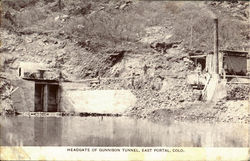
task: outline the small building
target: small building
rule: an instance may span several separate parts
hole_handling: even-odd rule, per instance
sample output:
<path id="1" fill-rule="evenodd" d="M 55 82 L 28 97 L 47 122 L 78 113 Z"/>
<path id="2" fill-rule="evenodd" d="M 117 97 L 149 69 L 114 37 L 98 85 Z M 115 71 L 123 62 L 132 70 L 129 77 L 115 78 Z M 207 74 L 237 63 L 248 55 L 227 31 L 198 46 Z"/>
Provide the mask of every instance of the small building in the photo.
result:
<path id="1" fill-rule="evenodd" d="M 241 51 L 225 50 L 221 50 L 220 49 L 218 58 L 219 74 L 222 75 L 224 74 L 229 75 L 244 75 L 242 76 L 250 75 L 250 56 L 248 52 L 246 51 Z M 193 55 L 191 55 L 190 58 L 194 63 L 196 67 L 199 63 L 201 66 L 203 71 L 205 71 L 209 73 L 213 73 L 214 69 L 213 70 L 215 60 L 214 62 L 213 52 L 211 52 L 207 54 Z"/>

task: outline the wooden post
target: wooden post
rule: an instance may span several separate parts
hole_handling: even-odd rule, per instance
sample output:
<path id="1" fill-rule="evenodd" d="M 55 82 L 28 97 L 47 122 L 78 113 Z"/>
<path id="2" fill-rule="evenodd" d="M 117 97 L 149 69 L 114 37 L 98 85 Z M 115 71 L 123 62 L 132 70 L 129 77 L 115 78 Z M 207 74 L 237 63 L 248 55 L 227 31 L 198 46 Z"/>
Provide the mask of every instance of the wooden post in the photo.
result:
<path id="1" fill-rule="evenodd" d="M 250 54 L 249 51 L 246 57 L 247 59 L 247 70 L 246 75 L 249 76 L 250 76 Z"/>
<path id="2" fill-rule="evenodd" d="M 47 112 L 48 110 L 48 86 L 46 83 L 44 86 L 44 93 L 43 106 L 44 110 L 43 108 L 43 112 Z"/>
<path id="3" fill-rule="evenodd" d="M 223 74 L 223 53 L 219 52 L 218 53 L 218 74 L 221 75 Z"/>
<path id="4" fill-rule="evenodd" d="M 214 72 L 215 74 L 219 74 L 219 67 L 218 52 L 218 44 L 219 46 L 218 39 L 218 18 L 214 18 Z"/>
<path id="5" fill-rule="evenodd" d="M 55 111 L 60 112 L 60 87 L 58 84 L 57 89 L 56 98 L 57 110 Z"/>

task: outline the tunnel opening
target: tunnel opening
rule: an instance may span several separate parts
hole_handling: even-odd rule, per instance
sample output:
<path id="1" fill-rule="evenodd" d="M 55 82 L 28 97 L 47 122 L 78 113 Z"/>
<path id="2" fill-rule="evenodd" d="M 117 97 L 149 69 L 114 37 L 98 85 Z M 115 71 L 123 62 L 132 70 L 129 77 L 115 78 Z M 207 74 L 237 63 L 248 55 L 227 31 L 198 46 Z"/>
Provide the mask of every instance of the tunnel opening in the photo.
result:
<path id="1" fill-rule="evenodd" d="M 35 106 L 35 112 L 57 112 L 59 111 L 58 107 L 59 101 L 59 85 L 55 84 L 50 84 L 46 82 L 36 82 L 35 85 L 35 102 L 34 100 Z"/>

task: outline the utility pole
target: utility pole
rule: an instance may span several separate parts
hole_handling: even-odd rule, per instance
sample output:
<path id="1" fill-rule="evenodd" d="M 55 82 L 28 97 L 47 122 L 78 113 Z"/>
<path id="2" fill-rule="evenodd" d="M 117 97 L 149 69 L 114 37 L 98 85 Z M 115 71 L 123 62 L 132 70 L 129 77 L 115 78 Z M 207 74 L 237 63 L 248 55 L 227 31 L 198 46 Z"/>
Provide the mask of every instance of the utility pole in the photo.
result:
<path id="1" fill-rule="evenodd" d="M 219 56 L 218 51 L 218 47 L 219 43 L 218 40 L 219 42 L 218 37 L 218 18 L 214 18 L 214 55 L 213 59 L 214 58 L 213 60 L 214 64 L 213 62 L 214 66 L 214 72 L 215 74 L 219 74 L 219 65 L 218 54 Z"/>
<path id="2" fill-rule="evenodd" d="M 190 40 L 191 38 L 190 43 L 190 48 L 193 49 L 193 16 L 191 19 L 191 37 Z"/>

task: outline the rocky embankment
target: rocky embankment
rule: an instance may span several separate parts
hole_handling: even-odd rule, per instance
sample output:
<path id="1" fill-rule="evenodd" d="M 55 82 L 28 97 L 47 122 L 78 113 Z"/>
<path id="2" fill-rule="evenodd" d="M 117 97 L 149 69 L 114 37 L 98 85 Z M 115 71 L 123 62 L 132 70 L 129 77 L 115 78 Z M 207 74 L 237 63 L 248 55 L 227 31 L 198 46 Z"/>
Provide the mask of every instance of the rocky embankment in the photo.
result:
<path id="1" fill-rule="evenodd" d="M 12 105 L 11 94 L 15 89 L 11 85 L 10 81 L 2 78 L 0 78 L 0 101 L 1 99 L 0 104 L 0 114 L 5 113 L 9 114 L 13 114 L 15 113 L 15 109 L 13 109 Z"/>

